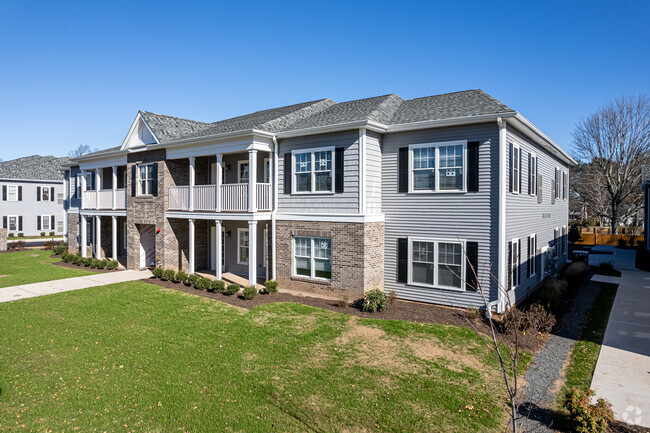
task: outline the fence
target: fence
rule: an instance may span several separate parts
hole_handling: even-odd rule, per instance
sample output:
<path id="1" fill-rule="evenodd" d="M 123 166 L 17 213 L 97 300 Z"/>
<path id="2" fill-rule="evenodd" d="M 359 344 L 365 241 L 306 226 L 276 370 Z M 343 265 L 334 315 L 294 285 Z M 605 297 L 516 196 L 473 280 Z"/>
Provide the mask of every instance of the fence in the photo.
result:
<path id="1" fill-rule="evenodd" d="M 644 236 L 638 236 L 618 234 L 617 235 L 593 233 L 580 233 L 579 238 L 574 243 L 577 245 L 602 245 L 625 246 L 632 247 L 643 243 L 644 239 Z"/>

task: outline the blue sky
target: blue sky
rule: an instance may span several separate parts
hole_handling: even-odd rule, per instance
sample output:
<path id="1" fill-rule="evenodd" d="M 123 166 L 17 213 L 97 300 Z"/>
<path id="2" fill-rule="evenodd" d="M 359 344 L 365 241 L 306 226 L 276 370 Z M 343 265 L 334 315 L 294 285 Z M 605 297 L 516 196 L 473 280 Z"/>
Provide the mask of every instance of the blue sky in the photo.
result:
<path id="1" fill-rule="evenodd" d="M 138 109 L 204 121 L 214 121 L 267 108 L 322 98 L 344 101 L 395 92 L 405 99 L 480 87 L 528 118 L 572 154 L 571 132 L 577 121 L 615 97 L 650 92 L 650 1 L 439 2 L 226 2 L 166 1 L 54 2 L 0 1 L 0 158 L 6 160 L 33 154 L 64 155 L 81 143 L 100 149 L 120 145 Z"/>

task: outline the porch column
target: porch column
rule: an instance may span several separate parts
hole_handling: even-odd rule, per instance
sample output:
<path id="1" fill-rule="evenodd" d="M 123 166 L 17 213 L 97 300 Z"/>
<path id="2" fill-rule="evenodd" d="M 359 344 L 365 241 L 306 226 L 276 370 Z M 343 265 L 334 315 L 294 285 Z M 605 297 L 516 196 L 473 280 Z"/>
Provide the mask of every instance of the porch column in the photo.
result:
<path id="1" fill-rule="evenodd" d="M 256 275 L 257 267 L 257 221 L 249 221 L 249 246 L 249 255 L 248 259 L 249 265 L 249 285 L 256 285 L 257 277 Z"/>
<path id="2" fill-rule="evenodd" d="M 249 166 L 248 193 L 248 208 L 249 212 L 256 212 L 256 192 L 257 158 L 257 150 L 249 150 Z"/>
<path id="3" fill-rule="evenodd" d="M 222 248 L 222 228 L 221 221 L 217 219 L 215 222 L 215 262 L 215 276 L 217 280 L 222 280 L 222 256 L 223 252 L 221 246 Z"/>
<path id="4" fill-rule="evenodd" d="M 216 212 L 221 212 L 221 195 L 222 173 L 223 168 L 222 165 L 223 154 L 216 154 L 216 166 L 215 175 L 216 177 L 215 181 L 216 187 L 215 191 L 216 197 L 216 203 L 215 208 Z"/>
<path id="5" fill-rule="evenodd" d="M 269 198 L 270 210 L 273 211 L 274 209 L 275 185 L 274 178 L 275 180 L 275 165 L 274 163 L 275 159 L 275 155 L 272 151 L 269 155 L 269 180 L 268 180 L 271 185 Z"/>
<path id="6" fill-rule="evenodd" d="M 188 207 L 189 211 L 194 211 L 194 194 L 193 194 L 195 183 L 195 157 L 189 157 L 189 193 L 188 191 L 189 197 L 189 202 Z"/>
<path id="7" fill-rule="evenodd" d="M 195 228 L 193 219 L 189 219 L 189 274 L 195 274 L 195 254 L 194 250 L 195 246 Z"/>
<path id="8" fill-rule="evenodd" d="M 86 184 L 85 170 L 81 170 L 81 176 L 79 180 L 80 184 L 81 198 L 80 196 L 81 202 L 81 208 L 84 209 L 84 193 L 86 190 L 87 185 Z"/>
<path id="9" fill-rule="evenodd" d="M 97 259 L 101 259 L 101 216 L 97 215 L 95 218 L 95 256 Z"/>
<path id="10" fill-rule="evenodd" d="M 100 193 L 101 181 L 100 172 L 98 168 L 96 168 L 95 171 L 95 184 L 96 204 L 96 209 L 99 209 L 100 202 Z"/>
<path id="11" fill-rule="evenodd" d="M 116 199 L 117 179 L 117 166 L 112 166 L 112 209 L 115 210 L 116 208 Z"/>
<path id="12" fill-rule="evenodd" d="M 85 258 L 87 257 L 87 223 L 86 216 L 82 215 L 81 217 L 80 240 L 80 246 L 81 256 Z"/>
<path id="13" fill-rule="evenodd" d="M 117 218 L 116 216 L 112 216 L 112 258 L 113 260 L 117 260 L 118 255 L 117 240 Z"/>
<path id="14" fill-rule="evenodd" d="M 272 233 L 271 234 L 271 277 L 272 280 L 276 280 L 276 222 L 275 215 L 272 219 L 271 228 Z"/>

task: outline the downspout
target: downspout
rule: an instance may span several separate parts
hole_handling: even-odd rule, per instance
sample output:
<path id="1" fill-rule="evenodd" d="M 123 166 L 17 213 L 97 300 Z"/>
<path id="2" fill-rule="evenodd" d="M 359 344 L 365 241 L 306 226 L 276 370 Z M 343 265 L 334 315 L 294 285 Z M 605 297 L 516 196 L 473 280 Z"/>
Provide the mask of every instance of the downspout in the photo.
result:
<path id="1" fill-rule="evenodd" d="M 271 252 L 271 279 L 276 281 L 276 216 L 278 205 L 278 144 L 276 135 L 274 134 L 272 138 L 274 143 L 273 160 L 273 210 L 271 214 L 271 221 L 272 225 L 271 230 L 272 239 L 271 241 L 272 245 Z"/>
<path id="2" fill-rule="evenodd" d="M 507 295 L 506 235 L 506 200 L 507 194 L 506 190 L 507 174 L 506 147 L 507 136 L 506 135 L 506 121 L 500 117 L 496 119 L 499 129 L 499 179 L 498 234 L 498 284 L 497 313 L 501 313 L 505 311 L 506 303 L 506 298 L 502 295 Z"/>

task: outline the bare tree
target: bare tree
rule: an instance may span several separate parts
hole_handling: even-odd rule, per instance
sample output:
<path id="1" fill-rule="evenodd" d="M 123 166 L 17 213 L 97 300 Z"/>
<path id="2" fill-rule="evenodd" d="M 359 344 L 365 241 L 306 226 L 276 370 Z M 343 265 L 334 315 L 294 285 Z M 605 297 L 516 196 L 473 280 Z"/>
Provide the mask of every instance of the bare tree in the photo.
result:
<path id="1" fill-rule="evenodd" d="M 92 148 L 87 144 L 79 144 L 77 148 L 69 152 L 68 155 L 71 158 L 73 158 L 81 156 L 85 154 L 93 152 Z"/>
<path id="2" fill-rule="evenodd" d="M 617 234 L 619 223 L 635 214 L 641 205 L 640 198 L 641 167 L 646 164 L 650 156 L 650 99 L 644 95 L 636 97 L 622 97 L 601 108 L 585 120 L 579 121 L 573 133 L 574 141 L 581 158 L 590 161 L 599 176 L 597 180 L 608 202 L 609 212 L 608 219 L 610 220 L 613 234 Z"/>
<path id="3" fill-rule="evenodd" d="M 601 170 L 592 163 L 576 165 L 570 172 L 570 207 L 580 209 L 582 214 L 583 219 L 598 219 L 601 223 L 604 221 L 610 221 L 611 215 L 611 202 L 605 190 L 605 183 L 604 176 Z"/>

